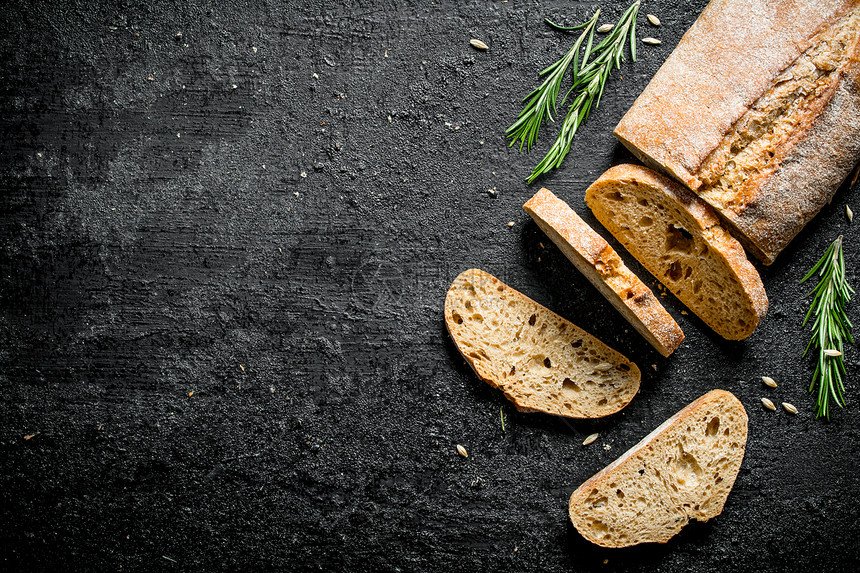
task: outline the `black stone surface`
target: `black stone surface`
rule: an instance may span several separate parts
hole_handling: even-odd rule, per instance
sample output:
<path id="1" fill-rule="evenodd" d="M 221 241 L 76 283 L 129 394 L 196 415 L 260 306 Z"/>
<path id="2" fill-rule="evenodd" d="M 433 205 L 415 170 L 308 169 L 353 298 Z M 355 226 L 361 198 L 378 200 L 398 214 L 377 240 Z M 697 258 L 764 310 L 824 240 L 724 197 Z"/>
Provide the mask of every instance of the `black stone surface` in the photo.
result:
<path id="1" fill-rule="evenodd" d="M 508 150 L 503 134 L 541 68 L 558 58 L 573 40 L 544 26 L 543 16 L 578 22 L 602 6 L 606 23 L 618 17 L 627 2 L 192 2 L 6 2 L 0 14 L 0 470 L 0 568 L 7 571 L 296 570 L 395 571 L 853 571 L 859 567 L 858 352 L 848 349 L 848 405 L 827 422 L 814 419 L 808 388 L 812 363 L 800 357 L 809 334 L 800 324 L 808 302 L 798 281 L 832 239 L 844 233 L 850 280 L 858 285 L 860 235 L 843 214 L 854 198 L 847 185 L 771 267 L 760 269 L 771 300 L 770 314 L 748 342 L 725 343 L 669 296 L 663 300 L 688 337 L 671 359 L 661 359 L 572 267 L 520 209 L 536 188 L 522 182 L 555 133 L 551 125 L 531 156 Z M 574 422 L 521 412 L 470 373 L 445 333 L 441 310 L 447 286 L 461 269 L 481 267 L 586 328 L 642 366 L 642 392 L 622 413 L 601 421 Z M 683 406 L 714 387 L 733 391 L 749 409 L 750 433 L 744 465 L 722 515 L 706 524 L 693 523 L 666 545 L 605 551 L 584 541 L 569 524 L 565 507 L 571 491 Z M 541 180 L 602 232 L 583 204 L 583 189 L 611 164 L 631 160 L 610 132 L 707 2 L 656 0 L 644 4 L 639 35 L 660 37 L 662 46 L 640 46 L 640 60 L 613 74 L 598 111 L 581 131 L 563 168 Z M 799 415 L 763 410 L 760 396 L 797 404 Z M 622 256 L 655 291 L 657 282 L 622 251 Z M 492 46 L 486 53 L 468 46 L 474 36 Z M 661 17 L 659 30 L 644 22 L 647 11 Z M 764 388 L 760 375 L 776 378 L 779 389 Z M 580 441 L 594 431 L 601 438 L 585 449 Z M 455 443 L 468 448 L 468 460 L 456 455 Z"/>

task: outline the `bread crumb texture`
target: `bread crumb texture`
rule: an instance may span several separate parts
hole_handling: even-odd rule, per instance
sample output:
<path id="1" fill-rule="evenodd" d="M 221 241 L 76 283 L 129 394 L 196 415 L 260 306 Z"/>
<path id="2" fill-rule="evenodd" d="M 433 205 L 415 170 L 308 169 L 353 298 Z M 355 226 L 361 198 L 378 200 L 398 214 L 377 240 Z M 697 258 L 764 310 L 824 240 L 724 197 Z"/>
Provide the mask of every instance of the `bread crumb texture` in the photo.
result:
<path id="1" fill-rule="evenodd" d="M 453 282 L 447 293 L 444 310 L 446 325 L 458 349 L 479 377 L 490 385 L 503 391 L 505 396 L 522 411 L 537 411 L 575 418 L 597 418 L 617 412 L 628 404 L 639 389 L 641 377 L 639 368 L 622 355 L 572 323 L 504 284 L 494 276 L 477 269 L 470 269 L 460 274 Z"/>
<path id="2" fill-rule="evenodd" d="M 720 514 L 737 476 L 743 459 L 747 437 L 747 415 L 741 403 L 729 392 L 715 389 L 684 408 L 614 462 L 587 481 L 571 495 L 568 513 L 574 526 L 589 541 L 605 547 L 621 547 L 650 542 L 664 543 L 676 534 L 692 519 L 704 522 Z"/>
<path id="3" fill-rule="evenodd" d="M 607 170 L 586 192 L 586 201 L 599 221 L 619 240 L 638 261 L 718 334 L 729 340 L 740 340 L 750 336 L 767 311 L 768 300 L 758 272 L 747 259 L 740 243 L 723 228 L 710 206 L 681 185 L 649 169 L 633 165 L 620 165 Z"/>

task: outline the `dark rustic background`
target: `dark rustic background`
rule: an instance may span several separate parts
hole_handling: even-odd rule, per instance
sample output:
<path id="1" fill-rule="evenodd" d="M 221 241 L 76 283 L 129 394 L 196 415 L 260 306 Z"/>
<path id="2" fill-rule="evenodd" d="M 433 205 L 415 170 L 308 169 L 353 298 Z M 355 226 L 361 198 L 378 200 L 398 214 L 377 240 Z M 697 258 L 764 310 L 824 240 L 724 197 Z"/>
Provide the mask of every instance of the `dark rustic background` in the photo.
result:
<path id="1" fill-rule="evenodd" d="M 540 69 L 561 56 L 574 40 L 543 25 L 543 16 L 580 22 L 601 6 L 606 23 L 617 19 L 627 2 L 204 2 L 105 2 L 6 2 L 0 14 L 0 382 L 0 568 L 10 571 L 110 570 L 587 571 L 851 571 L 859 567 L 858 354 L 848 349 L 848 406 L 827 422 L 813 419 L 809 360 L 800 358 L 809 333 L 799 326 L 808 302 L 798 281 L 836 235 L 845 234 L 850 281 L 859 285 L 860 235 L 843 214 L 855 198 L 847 186 L 763 276 L 772 310 L 746 343 L 723 342 L 672 298 L 664 299 L 688 337 L 671 359 L 661 359 L 569 264 L 520 209 L 537 187 L 522 182 L 556 132 L 551 125 L 531 156 L 508 150 L 503 134 Z M 643 367 L 642 393 L 622 413 L 602 421 L 576 423 L 537 414 L 521 414 L 467 369 L 444 331 L 441 309 L 448 284 L 461 270 L 482 267 L 596 334 Z M 677 410 L 713 387 L 734 391 L 751 415 L 747 456 L 723 515 L 706 524 L 693 523 L 668 544 L 611 551 L 591 546 L 569 524 L 565 507 L 571 491 Z M 541 180 L 594 224 L 582 200 L 584 188 L 612 163 L 631 160 L 610 132 L 707 2 L 656 0 L 643 4 L 639 35 L 663 39 L 611 78 L 600 108 L 581 131 L 563 168 Z M 798 405 L 798 416 L 763 410 L 760 395 Z M 492 46 L 486 53 L 468 46 L 474 36 Z M 656 281 L 621 253 L 652 289 Z M 662 18 L 659 30 L 644 21 L 648 11 Z M 764 388 L 760 375 L 774 376 L 780 388 Z M 597 430 L 601 438 L 587 448 L 581 439 Z M 456 455 L 457 443 L 469 449 L 468 460 Z"/>

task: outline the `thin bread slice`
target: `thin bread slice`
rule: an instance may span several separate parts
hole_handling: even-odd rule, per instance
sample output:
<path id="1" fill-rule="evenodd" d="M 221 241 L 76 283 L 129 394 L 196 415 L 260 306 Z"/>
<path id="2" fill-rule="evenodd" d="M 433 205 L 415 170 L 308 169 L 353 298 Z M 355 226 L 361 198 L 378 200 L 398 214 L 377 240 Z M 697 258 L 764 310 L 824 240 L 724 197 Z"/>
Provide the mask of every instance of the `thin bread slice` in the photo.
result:
<path id="1" fill-rule="evenodd" d="M 641 375 L 639 368 L 622 355 L 570 322 L 481 270 L 471 269 L 460 274 L 453 282 L 447 293 L 444 310 L 446 326 L 459 351 L 481 380 L 498 389 L 522 411 L 537 411 L 573 418 L 596 418 L 613 414 L 627 405 L 639 390 Z"/>
<path id="2" fill-rule="evenodd" d="M 572 494 L 569 504 L 570 519 L 581 535 L 593 543 L 606 547 L 624 547 L 648 542 L 665 543 L 676 534 L 692 519 L 704 522 L 720 514 L 737 476 L 744 456 L 748 429 L 745 409 L 738 399 L 727 391 L 713 390 L 698 399 L 670 418 L 623 455 L 584 483 Z"/>
<path id="3" fill-rule="evenodd" d="M 717 216 L 710 206 L 682 185 L 645 167 L 633 165 L 618 165 L 608 170 L 586 190 L 586 201 L 596 217 L 637 260 L 719 335 L 730 340 L 740 340 L 750 336 L 767 312 L 768 300 L 759 274 L 746 257 L 742 247 L 720 224 Z"/>
<path id="4" fill-rule="evenodd" d="M 523 205 L 524 209 L 576 267 L 654 348 L 664 356 L 669 356 L 685 338 L 682 330 L 644 283 L 628 269 L 614 249 L 584 221 L 564 202 L 544 187 Z"/>

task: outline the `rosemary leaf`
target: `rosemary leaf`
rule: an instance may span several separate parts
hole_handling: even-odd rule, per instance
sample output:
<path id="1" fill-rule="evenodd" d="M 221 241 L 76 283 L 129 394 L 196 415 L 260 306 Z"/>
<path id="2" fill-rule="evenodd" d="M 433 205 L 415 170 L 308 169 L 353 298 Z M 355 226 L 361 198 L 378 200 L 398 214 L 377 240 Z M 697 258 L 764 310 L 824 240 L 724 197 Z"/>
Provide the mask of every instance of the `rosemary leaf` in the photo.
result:
<path id="1" fill-rule="evenodd" d="M 813 333 L 803 355 L 807 354 L 810 349 L 818 349 L 818 355 L 809 391 L 815 393 L 815 409 L 816 417 L 825 417 L 829 419 L 831 398 L 840 407 L 844 406 L 844 389 L 842 374 L 846 373 L 843 358 L 843 342 L 854 343 L 851 333 L 852 326 L 846 314 L 845 308 L 854 290 L 847 281 L 845 274 L 845 266 L 841 235 L 828 246 L 822 257 L 802 279 L 803 283 L 817 274 L 821 279 L 809 294 L 814 297 L 801 325 L 805 326 L 811 317 L 815 317 L 812 324 Z"/>

